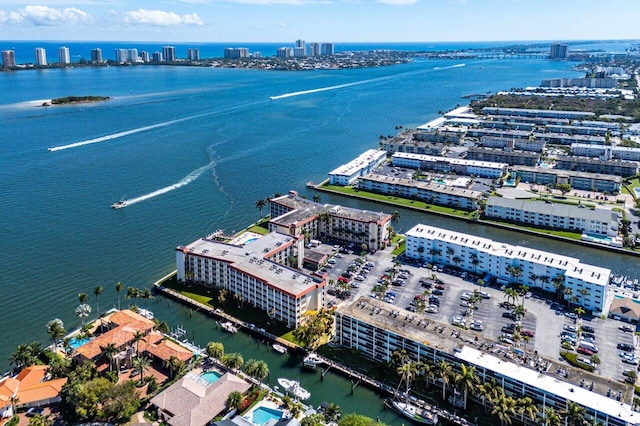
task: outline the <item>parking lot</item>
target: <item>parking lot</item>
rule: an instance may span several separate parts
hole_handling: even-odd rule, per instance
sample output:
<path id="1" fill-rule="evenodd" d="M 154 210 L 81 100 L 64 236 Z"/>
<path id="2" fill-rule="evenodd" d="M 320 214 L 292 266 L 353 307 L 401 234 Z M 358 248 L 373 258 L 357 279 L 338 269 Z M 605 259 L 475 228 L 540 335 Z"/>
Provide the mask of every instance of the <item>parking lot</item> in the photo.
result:
<path id="1" fill-rule="evenodd" d="M 477 276 L 446 268 L 427 269 L 423 265 L 401 262 L 398 266 L 398 276 L 402 281 L 389 285 L 385 294 L 381 294 L 381 299 L 398 309 L 416 311 L 415 296 L 424 296 L 423 313 L 415 314 L 427 319 L 438 322 L 455 332 L 457 328 L 452 322 L 462 320 L 470 331 L 505 346 L 513 345 L 535 354 L 568 366 L 560 357 L 562 333 L 573 333 L 564 329 L 583 325 L 590 333 L 582 333 L 575 341 L 577 349 L 583 337 L 591 335 L 598 350 L 596 354 L 600 362 L 595 373 L 621 383 L 625 378 L 623 371 L 636 368 L 637 350 L 634 327 L 629 331 L 621 331 L 622 322 L 590 317 L 579 319 L 567 317 L 572 313 L 562 310 L 551 298 L 555 295 L 544 293 L 531 294 L 517 299 L 517 304 L 523 303 L 526 311 L 523 318 L 512 317 L 513 308 L 504 305 L 508 298 L 500 288 L 477 286 Z M 344 280 L 344 273 L 352 267 L 347 279 L 350 289 L 348 293 L 329 287 L 327 300 L 330 305 L 349 304 L 361 297 L 375 297 L 374 288 L 384 276 L 389 277 L 394 263 L 389 249 L 362 258 L 357 254 L 343 253 L 328 245 L 327 252 L 334 254 L 326 270 L 329 280 Z M 479 297 L 474 310 L 464 305 L 469 294 L 473 295 L 473 291 L 485 293 L 484 297 Z M 632 346 L 633 357 L 624 362 L 620 354 L 619 344 Z M 517 323 L 521 335 L 528 334 L 528 338 L 514 342 L 512 335 Z M 583 361 L 591 361 L 590 353 L 583 347 L 577 357 Z"/>

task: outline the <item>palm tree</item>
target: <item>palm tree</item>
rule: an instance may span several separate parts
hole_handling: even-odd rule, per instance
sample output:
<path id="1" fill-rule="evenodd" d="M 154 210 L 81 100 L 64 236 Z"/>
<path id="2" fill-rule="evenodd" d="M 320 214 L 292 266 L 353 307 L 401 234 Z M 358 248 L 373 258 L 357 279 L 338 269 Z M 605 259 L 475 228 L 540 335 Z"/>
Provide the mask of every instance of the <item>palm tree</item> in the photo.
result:
<path id="1" fill-rule="evenodd" d="M 394 367 L 399 367 L 403 365 L 408 362 L 410 358 L 409 357 L 405 349 L 396 349 L 391 353 L 390 360 L 391 365 L 396 366 Z"/>
<path id="2" fill-rule="evenodd" d="M 438 374 L 442 381 L 442 399 L 446 401 L 446 388 L 450 381 L 451 376 L 452 372 L 452 366 L 443 359 L 438 363 Z"/>
<path id="3" fill-rule="evenodd" d="M 82 327 L 84 327 L 85 323 L 85 318 L 86 318 L 90 315 L 91 311 L 91 309 L 90 305 L 86 304 L 81 304 L 75 309 L 75 313 L 80 319 L 81 317 Z"/>
<path id="4" fill-rule="evenodd" d="M 131 307 L 131 298 L 137 298 L 139 293 L 139 291 L 137 288 L 133 287 L 128 287 L 127 290 L 125 297 L 128 301 L 128 306 Z"/>
<path id="5" fill-rule="evenodd" d="M 567 408 L 564 412 L 569 425 L 574 426 L 577 424 L 582 424 L 584 421 L 584 415 L 586 411 L 586 408 L 574 402 L 570 401 L 567 404 Z"/>
<path id="6" fill-rule="evenodd" d="M 464 364 L 459 365 L 461 369 L 460 373 L 455 376 L 454 381 L 456 385 L 459 389 L 463 391 L 463 398 L 464 410 L 466 410 L 467 404 L 467 396 L 468 392 L 474 392 L 477 387 L 479 383 L 479 380 L 475 370 L 475 366 L 468 367 Z"/>
<path id="7" fill-rule="evenodd" d="M 543 417 L 543 425 L 548 426 L 561 426 L 562 424 L 562 417 L 557 413 L 553 407 L 550 407 L 545 410 Z"/>
<path id="8" fill-rule="evenodd" d="M 394 225 L 397 224 L 401 216 L 399 212 L 396 210 L 394 210 L 391 214 L 391 221 Z"/>
<path id="9" fill-rule="evenodd" d="M 254 378 L 260 381 L 269 375 L 269 370 L 268 366 L 265 361 L 260 360 L 250 359 L 245 365 L 244 369 L 245 373 Z"/>
<path id="10" fill-rule="evenodd" d="M 418 370 L 420 374 L 422 374 L 423 377 L 426 383 L 428 389 L 430 387 L 431 379 L 432 381 L 435 377 L 434 366 L 431 362 L 432 361 L 427 361 L 420 363 L 418 366 Z"/>
<path id="11" fill-rule="evenodd" d="M 26 367 L 34 364 L 37 358 L 37 354 L 39 353 L 39 343 L 34 347 L 31 345 L 23 344 L 19 344 L 15 351 L 9 356 L 10 364 L 18 368 Z"/>
<path id="12" fill-rule="evenodd" d="M 171 378 L 175 377 L 175 375 L 180 373 L 184 368 L 185 367 L 185 363 L 174 355 L 172 355 L 166 362 L 165 366 L 169 369 Z"/>
<path id="13" fill-rule="evenodd" d="M 261 219 L 263 216 L 263 209 L 266 205 L 266 201 L 264 199 L 260 199 L 256 201 L 256 208 L 259 209 Z"/>
<path id="14" fill-rule="evenodd" d="M 99 303 L 98 299 L 100 294 L 104 291 L 103 287 L 99 285 L 94 288 L 94 293 L 96 301 L 96 306 L 98 318 L 100 316 L 100 312 Z"/>
<path id="15" fill-rule="evenodd" d="M 113 364 L 114 358 L 118 350 L 115 345 L 116 344 L 110 343 L 103 347 L 101 347 L 103 353 L 107 358 L 109 361 L 109 371 L 113 371 Z"/>
<path id="16" fill-rule="evenodd" d="M 230 392 L 227 398 L 226 403 L 227 407 L 232 408 L 234 408 L 239 411 L 239 410 L 242 406 L 244 402 L 245 397 L 244 396 L 240 391 L 234 391 Z"/>
<path id="17" fill-rule="evenodd" d="M 515 316 L 521 319 L 524 318 L 526 311 L 523 305 L 518 305 L 514 308 L 513 312 Z"/>
<path id="18" fill-rule="evenodd" d="M 320 203 L 321 201 L 321 196 L 319 194 L 315 194 L 312 198 L 313 201 L 317 203 Z"/>
<path id="19" fill-rule="evenodd" d="M 120 282 L 116 282 L 115 287 L 116 293 L 117 291 L 117 296 L 118 310 L 122 309 L 121 308 L 120 301 L 120 293 L 123 288 L 123 284 Z"/>
<path id="20" fill-rule="evenodd" d="M 140 352 L 140 341 L 143 341 L 145 338 L 145 334 L 139 330 L 137 330 L 134 334 L 133 338 L 136 344 L 136 356 L 138 356 L 139 358 Z"/>
<path id="21" fill-rule="evenodd" d="M 584 316 L 585 310 L 585 309 L 579 306 L 575 308 L 574 311 L 578 317 L 579 318 L 581 318 L 583 314 Z"/>
<path id="22" fill-rule="evenodd" d="M 82 304 L 84 304 L 87 300 L 88 296 L 87 293 L 82 292 L 78 294 L 79 303 Z"/>
<path id="23" fill-rule="evenodd" d="M 17 410 L 16 412 L 17 406 L 17 405 L 19 402 L 19 397 L 15 394 L 10 397 L 10 402 L 12 409 L 12 413 L 14 416 L 17 415 Z"/>
<path id="24" fill-rule="evenodd" d="M 214 358 L 221 359 L 224 355 L 224 346 L 222 343 L 216 342 L 209 342 L 206 347 L 206 351 L 208 356 Z"/>
<path id="25" fill-rule="evenodd" d="M 244 363 L 244 359 L 240 353 L 230 353 L 224 355 L 222 359 L 222 363 L 228 368 L 232 370 L 236 370 L 241 368 Z"/>
<path id="26" fill-rule="evenodd" d="M 133 360 L 133 364 L 134 368 L 138 370 L 140 375 L 140 383 L 142 383 L 145 371 L 148 370 L 151 365 L 151 361 L 149 358 L 142 356 L 144 357 L 137 357 Z"/>
<path id="27" fill-rule="evenodd" d="M 516 416 L 516 401 L 511 397 L 502 394 L 495 400 L 491 414 L 497 416 L 500 420 L 502 426 L 506 424 L 511 424 L 512 422 L 511 416 Z"/>
<path id="28" fill-rule="evenodd" d="M 514 303 L 518 295 L 517 291 L 513 288 L 506 288 L 504 292 L 504 298 L 507 299 L 507 302 Z"/>
<path id="29" fill-rule="evenodd" d="M 331 403 L 324 409 L 323 413 L 325 420 L 328 422 L 338 423 L 342 415 L 342 412 L 339 406 L 334 403 Z"/>
<path id="30" fill-rule="evenodd" d="M 47 332 L 52 338 L 52 348 L 55 352 L 55 348 L 57 345 L 58 340 L 66 334 L 62 320 L 58 319 L 55 319 L 48 322 L 46 326 Z"/>
<path id="31" fill-rule="evenodd" d="M 405 384 L 405 392 L 408 394 L 411 382 L 415 376 L 417 372 L 416 364 L 410 360 L 401 366 L 397 368 L 397 374 L 400 375 L 400 380 L 398 384 L 397 390 L 404 381 Z"/>
<path id="32" fill-rule="evenodd" d="M 147 303 L 149 299 L 153 298 L 153 296 L 151 291 L 149 288 L 145 288 L 142 293 L 141 299 L 145 300 L 145 310 L 147 307 Z"/>
<path id="33" fill-rule="evenodd" d="M 477 387 L 478 392 L 482 399 L 482 404 L 486 412 L 486 402 L 488 401 L 491 406 L 497 399 L 499 395 L 503 393 L 503 390 L 495 379 L 490 379 L 492 380 L 484 382 Z"/>
<path id="34" fill-rule="evenodd" d="M 535 421 L 539 412 L 539 408 L 535 403 L 530 397 L 525 397 L 518 400 L 517 403 L 518 407 L 518 411 L 523 415 L 523 423 L 524 421 L 524 415 L 526 414 L 530 420 Z"/>

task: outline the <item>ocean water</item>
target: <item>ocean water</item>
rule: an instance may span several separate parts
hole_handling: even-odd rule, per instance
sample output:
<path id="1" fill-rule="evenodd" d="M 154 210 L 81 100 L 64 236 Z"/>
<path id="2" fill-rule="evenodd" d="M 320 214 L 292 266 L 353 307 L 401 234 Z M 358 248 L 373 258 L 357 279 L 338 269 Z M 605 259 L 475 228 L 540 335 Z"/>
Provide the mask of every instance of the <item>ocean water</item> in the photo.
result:
<path id="1" fill-rule="evenodd" d="M 3 326 L 0 368 L 8 367 L 8 357 L 18 344 L 37 340 L 48 343 L 45 326 L 50 319 L 61 318 L 68 330 L 81 326 L 74 314 L 79 292 L 89 293 L 95 313 L 94 287 L 105 287 L 98 300 L 102 311 L 116 305 L 115 281 L 122 281 L 126 286 L 145 287 L 175 268 L 174 248 L 220 228 L 232 233 L 259 218 L 256 200 L 293 189 L 312 196 L 305 188 L 306 181 L 321 182 L 329 171 L 377 144 L 379 135 L 395 134 L 395 126 L 414 127 L 437 117 L 439 112 L 467 102 L 461 95 L 539 84 L 540 79 L 575 75 L 568 63 L 531 60 L 434 61 L 424 60 L 400 66 L 338 71 L 290 72 L 173 67 L 126 67 L 55 69 L 0 73 L 0 119 L 3 124 L 0 140 L 0 178 L 2 241 L 0 245 L 0 322 Z M 472 225 L 469 231 L 507 242 L 555 250 L 626 273 L 633 271 L 632 261 L 608 253 Z M 210 321 L 164 298 L 149 302 L 157 318 L 184 325 L 202 347 L 211 339 L 233 339 L 211 330 Z M 43 100 L 70 95 L 99 95 L 112 97 L 110 101 L 90 104 L 42 107 Z M 401 209 L 401 231 L 420 221 L 453 229 L 459 223 Z M 322 194 L 323 201 L 389 212 L 389 207 Z M 327 380 L 346 388 L 340 405 L 358 407 L 357 400 L 349 400 L 348 382 L 335 376 Z M 333 396 L 311 377 L 304 385 L 318 398 Z M 292 364 L 273 359 L 272 372 L 292 376 Z M 359 398 L 369 398 L 375 406 L 370 415 L 382 412 L 382 404 L 373 393 L 362 388 Z M 251 345 L 229 343 L 249 358 L 257 356 Z M 108 206 L 124 197 L 133 204 L 116 211 Z"/>

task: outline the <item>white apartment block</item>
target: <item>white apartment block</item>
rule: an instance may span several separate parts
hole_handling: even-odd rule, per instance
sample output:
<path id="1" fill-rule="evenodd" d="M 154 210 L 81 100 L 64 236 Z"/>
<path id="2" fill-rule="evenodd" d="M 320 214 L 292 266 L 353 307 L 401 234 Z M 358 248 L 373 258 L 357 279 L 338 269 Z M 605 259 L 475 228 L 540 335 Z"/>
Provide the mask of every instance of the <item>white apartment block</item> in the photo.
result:
<path id="1" fill-rule="evenodd" d="M 591 234 L 609 236 L 616 236 L 618 232 L 619 222 L 618 214 L 607 209 L 590 209 L 564 204 L 550 204 L 540 201 L 534 201 L 518 199 L 511 199 L 495 196 L 488 199 L 485 209 L 485 215 L 490 218 L 494 218 L 552 229 L 573 230 Z"/>
<path id="2" fill-rule="evenodd" d="M 43 48 L 36 48 L 35 51 L 35 61 L 36 65 L 41 66 L 46 66 L 47 64 L 46 50 Z"/>
<path id="3" fill-rule="evenodd" d="M 290 194 L 273 199 L 269 202 L 271 218 L 269 225 L 269 230 L 292 236 L 299 236 L 306 233 L 310 239 L 329 240 L 360 245 L 366 244 L 369 250 L 378 250 L 386 247 L 389 242 L 391 215 L 380 212 L 373 212 L 334 205 L 317 203 L 300 197 L 295 194 Z"/>
<path id="4" fill-rule="evenodd" d="M 406 251 L 405 255 L 409 258 L 427 262 L 456 266 L 464 270 L 489 274 L 500 283 L 514 282 L 552 292 L 556 291 L 553 280 L 560 280 L 565 289 L 571 292 L 562 292 L 565 299 L 598 315 L 607 314 L 613 295 L 608 289 L 611 271 L 605 268 L 581 263 L 579 259 L 554 253 L 497 242 L 489 239 L 420 224 L 407 231 Z M 517 270 L 520 274 L 512 275 Z"/>
<path id="5" fill-rule="evenodd" d="M 610 193 L 620 192 L 622 184 L 622 178 L 619 176 L 564 170 L 552 168 L 544 169 L 544 168 L 524 166 L 514 166 L 512 169 L 513 174 L 519 177 L 521 182 L 534 184 L 553 185 L 566 183 L 570 184 L 572 189 L 577 189 L 590 191 L 594 190 L 603 192 L 606 191 Z"/>
<path id="6" fill-rule="evenodd" d="M 263 237 L 240 246 L 232 245 L 208 239 L 200 239 L 186 246 L 176 247 L 177 280 L 182 281 L 191 281 L 204 286 L 227 289 L 234 295 L 240 296 L 243 303 L 266 312 L 272 317 L 284 322 L 290 327 L 297 327 L 305 321 L 305 313 L 310 310 L 317 310 L 323 306 L 324 288 L 326 283 L 324 278 L 307 275 L 297 269 L 287 266 L 293 264 L 297 267 L 301 264 L 304 253 L 304 236 L 295 237 L 275 233 L 271 233 Z"/>
<path id="7" fill-rule="evenodd" d="M 59 62 L 61 64 L 70 64 L 71 61 L 70 58 L 69 48 L 63 46 L 58 48 L 58 52 Z"/>
<path id="8" fill-rule="evenodd" d="M 409 153 L 402 152 L 398 152 L 392 155 L 393 165 L 399 167 L 406 167 L 416 169 L 429 170 L 433 170 L 446 173 L 453 172 L 462 174 L 494 179 L 501 178 L 509 164 L 494 162 L 469 160 L 457 158 L 451 158 Z"/>
<path id="9" fill-rule="evenodd" d="M 350 185 L 356 181 L 356 179 L 370 172 L 386 160 L 387 152 L 380 150 L 371 149 L 366 151 L 358 157 L 348 163 L 342 165 L 329 173 L 330 179 L 330 184 L 345 186 Z"/>
<path id="10" fill-rule="evenodd" d="M 414 199 L 424 201 L 430 204 L 434 204 L 453 207 L 469 211 L 477 209 L 478 201 L 483 198 L 483 193 L 479 191 L 436 183 L 378 174 L 369 174 L 358 179 L 358 189 L 373 192 L 397 196 L 408 199 Z"/>

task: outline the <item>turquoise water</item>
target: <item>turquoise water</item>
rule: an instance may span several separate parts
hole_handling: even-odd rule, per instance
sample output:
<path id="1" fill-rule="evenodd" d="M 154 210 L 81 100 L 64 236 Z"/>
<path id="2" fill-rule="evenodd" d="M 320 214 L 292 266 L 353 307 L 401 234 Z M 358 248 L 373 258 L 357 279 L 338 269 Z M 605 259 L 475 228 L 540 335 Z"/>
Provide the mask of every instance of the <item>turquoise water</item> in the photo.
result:
<path id="1" fill-rule="evenodd" d="M 89 338 L 82 338 L 80 339 L 75 337 L 70 339 L 69 344 L 69 345 L 72 349 L 76 349 L 81 346 L 91 341 L 91 339 Z"/>
<path id="2" fill-rule="evenodd" d="M 604 241 L 610 242 L 612 240 L 611 237 L 606 236 L 597 234 L 585 233 L 588 237 L 599 240 Z"/>
<path id="3" fill-rule="evenodd" d="M 636 197 L 640 197 L 640 187 L 636 187 L 632 190 L 634 190 Z"/>
<path id="4" fill-rule="evenodd" d="M 258 407 L 253 411 L 252 416 L 252 423 L 261 426 L 265 424 L 270 420 L 276 420 L 276 421 L 281 419 L 283 415 L 282 411 L 266 407 Z"/>
<path id="5" fill-rule="evenodd" d="M 206 371 L 208 372 L 204 372 L 199 376 L 201 377 L 211 384 L 216 382 L 222 375 L 220 373 L 213 371 Z"/>

